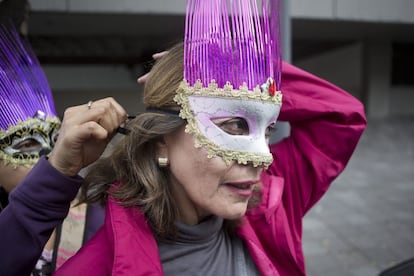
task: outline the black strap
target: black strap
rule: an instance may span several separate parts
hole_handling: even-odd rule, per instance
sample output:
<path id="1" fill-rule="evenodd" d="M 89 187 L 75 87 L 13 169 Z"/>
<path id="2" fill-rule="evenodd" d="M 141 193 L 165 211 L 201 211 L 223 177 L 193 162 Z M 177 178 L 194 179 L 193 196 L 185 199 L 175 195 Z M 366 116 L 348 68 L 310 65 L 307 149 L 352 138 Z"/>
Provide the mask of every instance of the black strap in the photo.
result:
<path id="1" fill-rule="evenodd" d="M 148 108 L 146 108 L 145 112 L 157 113 L 172 116 L 181 118 L 179 116 L 180 111 L 178 110 L 164 109 L 152 107 Z"/>

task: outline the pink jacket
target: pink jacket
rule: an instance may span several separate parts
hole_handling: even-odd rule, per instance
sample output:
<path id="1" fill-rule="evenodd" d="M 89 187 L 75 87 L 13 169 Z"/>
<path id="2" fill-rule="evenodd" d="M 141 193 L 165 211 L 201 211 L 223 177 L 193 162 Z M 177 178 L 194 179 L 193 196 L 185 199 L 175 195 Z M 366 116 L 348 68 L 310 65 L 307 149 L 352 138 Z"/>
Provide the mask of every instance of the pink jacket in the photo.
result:
<path id="1" fill-rule="evenodd" d="M 245 222 L 238 230 L 238 234 L 245 242 L 257 266 L 263 275 L 306 275 L 302 247 L 302 220 L 304 215 L 321 197 L 348 162 L 366 125 L 366 121 L 362 104 L 357 100 L 339 88 L 284 62 L 282 87 L 283 97 L 283 105 L 279 120 L 291 122 L 291 136 L 270 147 L 276 160 L 262 176 L 262 202 L 258 207 L 245 213 Z M 109 199 L 104 227 L 72 258 L 57 271 L 55 275 L 163 275 L 156 241 L 144 217 L 137 208 L 124 208 Z"/>

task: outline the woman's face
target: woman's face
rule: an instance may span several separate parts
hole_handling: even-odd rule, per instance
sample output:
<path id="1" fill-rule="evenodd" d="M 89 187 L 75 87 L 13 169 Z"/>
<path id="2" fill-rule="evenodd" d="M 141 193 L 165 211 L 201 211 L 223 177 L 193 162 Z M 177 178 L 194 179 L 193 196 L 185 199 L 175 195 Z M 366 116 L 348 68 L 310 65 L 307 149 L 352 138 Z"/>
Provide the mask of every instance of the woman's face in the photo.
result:
<path id="1" fill-rule="evenodd" d="M 19 184 L 28 173 L 31 170 L 32 166 L 26 166 L 22 165 L 16 166 L 10 163 L 6 164 L 3 160 L 0 159 L 0 186 L 2 187 L 9 193 Z M 27 138 L 18 143 L 11 148 L 17 152 L 23 153 L 40 152 L 42 149 L 42 144 L 35 139 L 31 138 Z"/>
<path id="2" fill-rule="evenodd" d="M 185 133 L 184 126 L 176 132 L 165 137 L 165 146 L 163 150 L 159 151 L 159 157 L 168 157 L 170 163 L 169 168 L 171 172 L 171 181 L 174 198 L 179 209 L 179 220 L 188 224 L 196 224 L 208 215 L 215 215 L 227 219 L 234 219 L 242 217 L 246 211 L 249 199 L 252 197 L 254 186 L 259 183 L 262 167 L 254 167 L 251 165 L 241 165 L 236 162 L 231 162 L 228 166 L 221 157 L 207 158 L 207 151 L 203 148 L 196 148 L 194 145 L 194 139 L 192 135 Z M 226 131 L 241 135 L 245 126 L 239 119 L 221 119 L 215 123 Z"/>
<path id="3" fill-rule="evenodd" d="M 19 166 L 16 168 L 10 164 L 6 165 L 5 164 L 1 159 L 0 162 L 0 186 L 4 188 L 8 194 L 9 193 L 23 180 L 23 179 L 28 173 L 31 169 L 31 167 L 21 166 Z"/>

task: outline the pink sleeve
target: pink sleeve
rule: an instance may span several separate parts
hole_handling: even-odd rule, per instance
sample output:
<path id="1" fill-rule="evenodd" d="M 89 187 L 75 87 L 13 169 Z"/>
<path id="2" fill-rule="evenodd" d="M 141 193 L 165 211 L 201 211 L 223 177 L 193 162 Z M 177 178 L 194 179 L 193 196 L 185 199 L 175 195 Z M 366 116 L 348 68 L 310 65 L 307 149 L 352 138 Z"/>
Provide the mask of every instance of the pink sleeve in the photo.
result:
<path id="1" fill-rule="evenodd" d="M 272 146 L 271 151 L 274 156 L 275 160 L 266 173 L 283 177 L 285 181 L 285 188 L 283 194 L 283 200 L 288 216 L 298 220 L 320 199 L 334 179 L 342 172 L 350 158 L 366 125 L 363 105 L 355 98 L 341 89 L 315 76 L 284 62 L 282 74 L 282 83 L 283 103 L 279 121 L 289 121 L 291 128 L 291 136 Z"/>

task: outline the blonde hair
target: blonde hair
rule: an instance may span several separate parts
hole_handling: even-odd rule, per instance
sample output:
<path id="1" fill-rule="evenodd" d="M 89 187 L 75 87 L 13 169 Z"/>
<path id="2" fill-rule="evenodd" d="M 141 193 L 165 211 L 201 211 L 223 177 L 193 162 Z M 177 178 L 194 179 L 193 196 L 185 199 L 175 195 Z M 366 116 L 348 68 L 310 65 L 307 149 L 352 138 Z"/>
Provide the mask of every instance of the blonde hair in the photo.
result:
<path id="1" fill-rule="evenodd" d="M 157 143 L 163 140 L 163 135 L 176 131 L 185 126 L 185 121 L 176 116 L 170 116 L 156 113 L 146 112 L 138 116 L 127 124 L 130 133 L 114 146 L 113 151 L 110 155 L 99 160 L 91 167 L 85 178 L 85 184 L 82 189 L 81 197 L 83 201 L 91 203 L 96 202 L 105 203 L 109 194 L 122 205 L 127 207 L 132 206 L 138 206 L 148 219 L 154 231 L 161 236 L 169 236 L 175 233 L 174 223 L 177 213 L 170 190 L 168 169 L 163 169 L 158 166 L 156 158 Z M 159 108 L 179 111 L 179 107 L 173 100 L 177 89 L 183 78 L 183 44 L 181 43 L 170 49 L 168 54 L 156 62 L 145 85 L 144 92 L 144 105 L 148 108 Z M 120 181 L 121 185 L 111 188 L 114 181 Z"/>
<path id="2" fill-rule="evenodd" d="M 176 91 L 180 83 L 183 79 L 183 66 L 184 52 L 183 43 L 179 43 L 169 50 L 168 54 L 157 61 L 150 72 L 149 77 L 145 85 L 144 94 L 144 104 L 147 108 L 152 107 L 179 110 L 179 108 L 173 99 L 176 94 Z"/>

